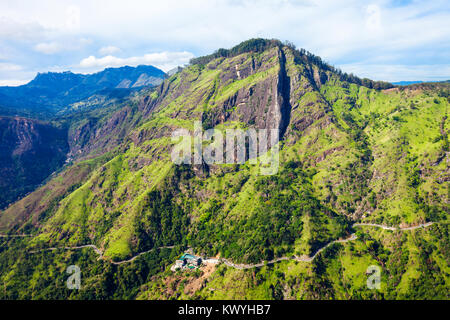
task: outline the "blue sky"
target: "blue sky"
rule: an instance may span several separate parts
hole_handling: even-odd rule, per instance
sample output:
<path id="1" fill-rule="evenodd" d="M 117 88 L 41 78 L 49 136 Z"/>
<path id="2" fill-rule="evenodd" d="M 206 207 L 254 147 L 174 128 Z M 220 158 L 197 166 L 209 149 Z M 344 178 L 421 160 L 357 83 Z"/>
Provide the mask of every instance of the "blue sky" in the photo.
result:
<path id="1" fill-rule="evenodd" d="M 178 65 L 185 65 L 192 57 L 210 53 L 221 47 L 228 48 L 252 37 L 276 38 L 293 42 L 298 48 L 304 48 L 344 71 L 377 80 L 397 81 L 406 80 L 450 80 L 450 1 L 382 0 L 378 1 L 334 0 L 194 0 L 190 1 L 92 0 L 70 1 L 58 0 L 23 1 L 17 0 L 1 0 L 0 5 L 0 85 L 18 85 L 31 80 L 37 72 L 70 70 L 82 73 L 96 72 L 108 67 L 127 65 L 152 64 L 166 71 Z"/>

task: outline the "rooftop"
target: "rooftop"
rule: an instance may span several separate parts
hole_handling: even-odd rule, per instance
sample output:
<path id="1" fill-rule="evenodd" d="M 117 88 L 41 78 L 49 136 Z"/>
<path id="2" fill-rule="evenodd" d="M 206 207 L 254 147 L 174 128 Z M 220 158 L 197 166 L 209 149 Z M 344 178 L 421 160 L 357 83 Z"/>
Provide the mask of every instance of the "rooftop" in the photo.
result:
<path id="1" fill-rule="evenodd" d="M 180 260 L 189 259 L 197 259 L 199 258 L 195 256 L 190 254 L 183 254 L 180 259 Z"/>

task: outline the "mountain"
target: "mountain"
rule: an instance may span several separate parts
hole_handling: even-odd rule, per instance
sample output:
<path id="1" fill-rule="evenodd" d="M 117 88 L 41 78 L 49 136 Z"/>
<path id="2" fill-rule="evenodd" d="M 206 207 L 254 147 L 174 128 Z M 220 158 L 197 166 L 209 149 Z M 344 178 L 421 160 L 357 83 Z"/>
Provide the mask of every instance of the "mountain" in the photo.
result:
<path id="1" fill-rule="evenodd" d="M 401 86 L 407 85 L 421 83 L 423 83 L 423 81 L 400 81 L 396 82 L 392 82 L 392 84 L 397 85 L 403 85 Z"/>
<path id="2" fill-rule="evenodd" d="M 0 213 L 0 230 L 11 235 L 28 234 L 27 238 L 1 237 L 0 277 L 5 289 L 0 291 L 2 299 L 370 299 L 448 299 L 449 275 L 448 189 L 449 185 L 448 138 L 449 83 L 423 85 L 419 88 L 399 87 L 345 74 L 322 61 L 319 57 L 276 40 L 252 39 L 228 50 L 222 49 L 208 56 L 193 59 L 190 65 L 168 78 L 157 88 L 139 92 L 99 116 L 80 117 L 71 129 L 77 157 L 44 185 Z M 215 129 L 226 134 L 226 129 L 255 130 L 271 129 L 278 134 L 279 144 L 271 144 L 272 150 L 255 158 L 247 157 L 245 163 L 217 164 L 207 162 L 179 164 L 172 162 L 171 154 L 176 143 L 171 136 L 178 128 L 194 132 L 198 121 L 202 130 Z M 215 258 L 196 271 L 171 271 L 170 267 L 187 249 L 196 255 Z M 68 290 L 65 286 L 67 265 L 79 265 L 83 276 L 81 290 Z M 266 159 L 273 159 L 279 147 L 279 165 L 273 175 L 261 175 Z M 381 287 L 377 290 L 367 287 L 368 275 L 374 266 L 380 270 Z M 238 153 L 232 150 L 226 154 L 234 160 Z M 202 146 L 209 146 L 212 140 L 200 142 Z"/>
<path id="3" fill-rule="evenodd" d="M 0 187 L 0 208 L 14 201 L 30 192 L 54 171 L 60 167 L 64 162 L 68 151 L 67 136 L 67 132 L 63 129 L 44 122 L 28 119 L 16 117 L 12 118 L 4 117 L 0 117 L 0 165 L 1 174 Z"/>
<path id="4" fill-rule="evenodd" d="M 96 153 L 100 154 L 108 150 L 108 143 L 122 139 L 124 127 L 131 124 L 124 122 L 117 126 L 115 115 L 111 117 L 117 109 L 122 107 L 123 100 L 129 102 L 133 95 L 122 91 L 118 94 L 112 94 L 115 92 L 110 90 L 107 94 L 96 94 L 85 100 L 77 102 L 71 108 L 63 109 L 64 115 L 48 120 L 38 120 L 29 118 L 0 116 L 0 143 L 1 151 L 0 210 L 19 198 L 32 191 L 54 172 L 59 170 L 65 165 L 69 165 L 73 161 L 85 157 L 89 151 L 91 157 Z M 133 108 L 123 109 L 117 116 L 120 120 L 122 116 L 134 113 Z M 100 136 L 106 129 L 111 134 L 107 136 Z"/>
<path id="5" fill-rule="evenodd" d="M 140 66 L 136 67 L 108 68 L 101 72 L 89 75 L 75 74 L 71 72 L 38 74 L 36 78 L 26 85 L 18 87 L 0 87 L 0 135 L 2 179 L 0 181 L 0 208 L 4 208 L 12 202 L 32 191 L 53 172 L 59 170 L 65 163 L 83 155 L 81 151 L 84 146 L 83 137 L 92 129 L 96 127 L 95 123 L 109 114 L 124 100 L 128 101 L 138 92 L 161 83 L 165 76 L 164 72 L 152 66 Z M 97 147 L 101 148 L 102 139 L 96 139 L 87 148 L 91 150 Z M 121 139 L 118 133 L 109 139 Z M 83 132 L 76 131 L 81 123 Z M 22 117 L 16 115 L 27 115 Z"/>
<path id="6" fill-rule="evenodd" d="M 76 74 L 69 71 L 60 73 L 51 72 L 45 73 L 38 73 L 36 77 L 27 84 L 16 87 L 0 87 L 0 114 L 4 115 L 13 116 L 17 115 L 47 119 L 53 116 L 70 105 L 84 99 L 86 99 L 97 93 L 102 92 L 106 94 L 112 91 L 125 91 L 129 93 L 132 89 L 159 85 L 163 80 L 165 76 L 164 72 L 152 66 L 141 65 L 136 67 L 131 67 L 127 66 L 118 68 L 108 68 L 100 72 L 92 74 Z"/>
<path id="7" fill-rule="evenodd" d="M 180 66 L 176 67 L 172 69 L 167 72 L 167 76 L 170 77 L 177 73 L 182 71 L 182 67 L 178 67 Z"/>
<path id="8" fill-rule="evenodd" d="M 446 83 L 450 82 L 450 80 L 445 80 L 447 81 L 433 81 L 429 82 L 421 81 L 406 81 L 392 82 L 392 84 L 397 85 L 403 86 L 410 85 L 425 83 Z"/>

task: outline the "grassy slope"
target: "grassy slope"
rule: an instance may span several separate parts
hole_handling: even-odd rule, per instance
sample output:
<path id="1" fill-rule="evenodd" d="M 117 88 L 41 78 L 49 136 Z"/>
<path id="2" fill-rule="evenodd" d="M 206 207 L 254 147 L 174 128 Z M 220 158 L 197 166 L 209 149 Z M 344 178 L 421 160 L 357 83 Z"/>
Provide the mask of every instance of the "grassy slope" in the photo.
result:
<path id="1" fill-rule="evenodd" d="M 129 282 L 132 297 L 149 298 L 191 297 L 212 298 L 327 298 L 411 297 L 417 291 L 424 297 L 448 287 L 448 226 L 445 211 L 448 200 L 447 165 L 442 154 L 448 151 L 448 99 L 434 90 L 393 89 L 382 92 L 343 82 L 329 72 L 326 84 L 317 83 L 309 75 L 309 66 L 295 62 L 290 50 L 285 48 L 286 72 L 291 82 L 291 121 L 282 144 L 280 173 L 272 177 L 257 176 L 258 167 L 251 164 L 212 166 L 208 175 L 188 167 L 175 167 L 170 161 L 170 133 L 177 128 L 192 128 L 192 121 L 208 114 L 225 113 L 232 116 L 216 127 L 247 126 L 238 107 L 223 111 L 224 100 L 259 86 L 268 86 L 276 80 L 280 70 L 279 51 L 275 48 L 259 54 L 243 54 L 233 58 L 214 60 L 204 67 L 194 65 L 166 81 L 167 92 L 151 94 L 157 108 L 147 121 L 132 131 L 120 152 L 102 162 L 71 192 L 62 197 L 48 213 L 49 217 L 28 247 L 93 243 L 105 250 L 105 256 L 119 260 L 150 248 L 165 245 L 191 246 L 208 255 L 218 254 L 238 262 L 257 262 L 277 256 L 296 254 L 310 254 L 327 242 L 346 235 L 351 220 L 362 220 L 394 225 L 415 223 L 426 220 L 443 221 L 434 229 L 395 235 L 374 230 L 363 230 L 369 235 L 351 243 L 333 246 L 312 263 L 284 262 L 252 271 L 241 271 L 219 266 L 196 292 L 184 290 L 186 284 L 198 274 L 185 274 L 175 279 L 163 268 L 176 256 L 165 257 L 161 265 L 138 280 Z M 365 289 L 365 270 L 369 264 L 383 264 L 385 287 L 378 294 Z M 245 69 L 257 61 L 262 66 L 243 80 L 225 76 Z M 20 272 L 1 275 L 6 284 L 13 287 Z M 89 266 L 90 278 L 96 284 L 96 274 L 102 278 L 106 274 Z M 141 258 L 124 268 L 127 273 L 145 260 Z M 25 203 L 34 197 L 44 198 L 35 193 L 21 201 Z M 405 257 L 394 254 L 407 249 L 409 254 Z M 67 251 L 52 258 L 60 259 Z M 32 279 L 24 281 L 35 287 Z M 258 101 L 258 105 L 266 105 L 267 101 Z M 66 181 L 63 174 L 57 178 Z"/>

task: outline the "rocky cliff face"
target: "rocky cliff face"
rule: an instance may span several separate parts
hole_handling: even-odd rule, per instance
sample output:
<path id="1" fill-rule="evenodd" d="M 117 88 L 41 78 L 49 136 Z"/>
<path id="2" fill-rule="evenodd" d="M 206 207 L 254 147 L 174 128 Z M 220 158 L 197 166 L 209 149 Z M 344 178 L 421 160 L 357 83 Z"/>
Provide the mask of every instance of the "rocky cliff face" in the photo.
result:
<path id="1" fill-rule="evenodd" d="M 0 207 L 2 207 L 31 191 L 55 170 L 59 168 L 65 161 L 68 150 L 68 146 L 66 138 L 67 133 L 65 130 L 54 127 L 49 124 L 29 119 L 14 117 L 16 118 L 0 117 L 0 202 Z"/>
<path id="2" fill-rule="evenodd" d="M 374 210 L 375 202 L 402 192 L 400 186 L 394 191 L 379 185 L 377 175 L 388 164 L 382 159 L 392 151 L 371 147 L 370 141 L 376 137 L 368 125 L 375 99 L 388 99 L 386 94 L 343 80 L 344 77 L 315 56 L 277 44 L 266 47 L 261 51 L 250 51 L 223 57 L 212 58 L 179 71 L 150 94 L 143 93 L 103 118 L 88 117 L 69 130 L 70 159 L 74 160 L 96 157 L 108 151 L 119 150 L 126 153 L 139 148 L 127 161 L 130 171 L 137 172 L 154 163 L 155 159 L 168 160 L 166 155 L 171 146 L 164 142 L 175 129 L 182 127 L 192 130 L 192 122 L 201 119 L 204 129 L 219 127 L 235 127 L 265 129 L 279 129 L 280 137 L 286 149 L 282 152 L 287 158 L 302 159 L 304 165 L 316 169 L 321 180 L 314 180 L 314 191 L 319 200 L 328 202 L 341 215 L 355 220 Z M 383 175 L 393 178 L 403 169 L 392 169 Z M 204 173 L 219 170 L 204 165 L 198 169 Z M 390 99 L 397 102 L 401 98 L 395 96 Z M 439 126 L 443 119 L 439 118 L 436 122 Z M 429 180 L 436 173 L 429 173 Z M 139 197 L 135 194 L 129 197 Z"/>
<path id="3" fill-rule="evenodd" d="M 437 265 L 445 265 L 445 258 L 439 257 L 439 234 L 448 239 L 448 168 L 445 158 L 448 153 L 448 84 L 436 88 L 375 90 L 373 81 L 362 82 L 339 72 L 312 55 L 277 42 L 257 40 L 245 43 L 228 51 L 219 51 L 211 56 L 198 59 L 166 80 L 155 90 L 137 95 L 103 117 L 86 117 L 69 131 L 71 149 L 75 162 L 41 189 L 12 205 L 0 214 L 0 230 L 20 232 L 24 230 L 36 233 L 31 245 L 56 246 L 95 244 L 107 259 L 123 260 L 153 248 L 168 246 L 191 247 L 200 254 L 224 257 L 234 262 L 257 263 L 277 257 L 311 255 L 326 244 L 340 238 L 348 238 L 354 221 L 390 225 L 416 225 L 424 221 L 434 221 L 441 226 L 426 236 L 427 244 L 416 244 L 416 236 L 404 240 L 396 234 L 377 233 L 343 249 L 333 247 L 311 265 L 280 263 L 286 277 L 266 267 L 264 277 L 276 279 L 272 286 L 279 296 L 336 297 L 344 297 L 335 292 L 341 291 L 352 296 L 354 283 L 341 284 L 343 270 L 352 270 L 349 275 L 365 285 L 365 269 L 353 272 L 353 262 L 370 263 L 376 259 L 394 274 L 411 274 L 416 268 L 398 270 L 398 256 L 388 254 L 392 244 L 415 252 L 426 246 Z M 280 129 L 280 168 L 275 176 L 258 175 L 260 164 L 202 165 L 175 165 L 169 157 L 172 149 L 171 134 L 177 129 L 193 130 L 193 122 L 201 120 L 204 129 L 215 128 L 221 130 L 232 128 Z M 162 297 L 153 291 L 164 290 L 166 274 L 158 269 L 158 277 L 146 278 L 149 286 L 140 288 L 142 297 Z M 227 291 L 239 294 L 236 288 L 223 289 L 219 281 L 199 293 L 204 297 Z M 242 273 L 248 288 L 262 289 L 258 274 Z M 442 284 L 442 271 L 430 271 L 427 263 L 418 255 L 407 259 L 421 262 L 422 273 L 432 272 Z M 214 279 L 229 277 L 226 282 L 232 284 L 235 274 L 222 267 Z M 393 293 L 399 282 L 398 277 L 388 284 Z M 60 191 L 55 195 L 45 192 L 54 186 Z M 404 282 L 418 286 L 406 275 Z M 330 268 L 323 267 L 328 260 Z"/>
<path id="4" fill-rule="evenodd" d="M 152 66 L 140 66 L 136 67 L 109 68 L 91 75 L 83 75 L 70 72 L 38 74 L 35 79 L 26 85 L 18 87 L 0 87 L 0 116 L 23 114 L 29 115 L 35 118 L 52 119 L 53 124 L 22 117 L 2 117 L 0 123 L 2 180 L 0 182 L 0 191 L 4 191 L 0 197 L 0 209 L 31 191 L 53 172 L 61 167 L 67 158 L 67 162 L 86 157 L 89 153 L 92 157 L 105 153 L 120 144 L 130 129 L 140 119 L 136 109 L 130 106 L 120 107 L 124 100 L 128 101 L 144 87 L 151 87 L 161 83 L 165 76 L 164 72 Z M 123 81 L 127 82 L 128 86 L 120 85 Z"/>
<path id="5" fill-rule="evenodd" d="M 126 106 L 101 117 L 89 117 L 71 126 L 68 132 L 68 142 L 70 149 L 68 155 L 69 161 L 83 159 L 87 157 L 91 158 L 105 153 L 120 145 L 130 132 L 139 122 L 141 118 L 141 114 L 138 109 L 132 106 Z"/>

